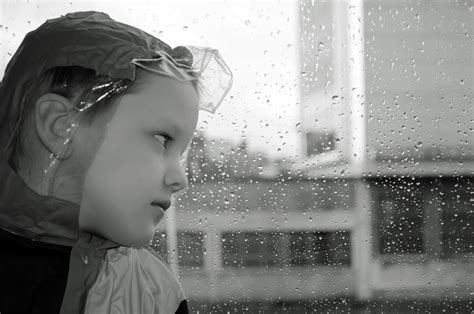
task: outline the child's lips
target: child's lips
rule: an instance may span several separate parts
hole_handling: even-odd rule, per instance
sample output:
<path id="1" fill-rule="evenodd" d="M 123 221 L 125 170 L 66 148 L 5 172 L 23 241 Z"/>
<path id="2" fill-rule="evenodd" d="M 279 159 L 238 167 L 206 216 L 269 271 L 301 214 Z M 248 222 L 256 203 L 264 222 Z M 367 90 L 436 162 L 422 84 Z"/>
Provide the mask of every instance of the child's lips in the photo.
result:
<path id="1" fill-rule="evenodd" d="M 151 204 L 151 205 L 161 207 L 162 210 L 165 211 L 170 207 L 171 203 L 170 201 L 153 201 Z"/>
<path id="2" fill-rule="evenodd" d="M 154 201 L 150 204 L 155 208 L 154 213 L 155 218 L 154 221 L 155 225 L 159 223 L 164 216 L 166 210 L 171 206 L 171 202 L 169 201 Z"/>
<path id="3" fill-rule="evenodd" d="M 159 223 L 164 216 L 164 214 L 165 210 L 159 205 L 157 204 L 153 204 L 152 202 L 152 205 L 154 209 L 153 213 L 154 219 L 154 223 L 157 224 Z"/>

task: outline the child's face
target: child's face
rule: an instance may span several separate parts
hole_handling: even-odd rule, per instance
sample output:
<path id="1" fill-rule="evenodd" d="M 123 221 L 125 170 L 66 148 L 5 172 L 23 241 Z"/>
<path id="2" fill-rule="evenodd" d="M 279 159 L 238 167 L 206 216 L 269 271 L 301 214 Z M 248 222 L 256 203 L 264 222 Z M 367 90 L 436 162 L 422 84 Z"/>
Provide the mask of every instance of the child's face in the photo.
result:
<path id="1" fill-rule="evenodd" d="M 187 183 L 185 171 L 182 165 L 182 155 L 189 145 L 193 136 L 198 118 L 198 98 L 191 83 L 182 83 L 172 79 L 145 73 L 145 79 L 136 92 L 128 93 L 120 98 L 118 106 L 99 149 L 85 177 L 79 220 L 80 228 L 99 235 L 123 245 L 134 246 L 141 246 L 148 243 L 152 238 L 157 224 L 163 217 L 164 211 L 169 204 L 172 194 L 185 188 Z"/>

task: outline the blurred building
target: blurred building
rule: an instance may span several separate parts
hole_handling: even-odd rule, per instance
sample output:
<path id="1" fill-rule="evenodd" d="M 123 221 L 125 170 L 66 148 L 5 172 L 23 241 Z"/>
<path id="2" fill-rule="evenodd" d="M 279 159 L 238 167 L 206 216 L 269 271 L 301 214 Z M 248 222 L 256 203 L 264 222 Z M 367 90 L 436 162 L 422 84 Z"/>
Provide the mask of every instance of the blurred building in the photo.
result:
<path id="1" fill-rule="evenodd" d="M 474 287 L 473 184 L 474 163 L 472 125 L 474 53 L 473 48 L 473 6 L 467 1 L 436 1 L 420 2 L 383 0 L 362 2 L 358 1 L 302 1 L 300 5 L 301 133 L 305 143 L 301 161 L 270 161 L 263 155 L 249 152 L 244 142 L 234 146 L 200 136 L 196 138 L 189 163 L 192 187 L 177 199 L 178 254 L 180 274 L 189 298 L 203 300 L 263 300 L 273 302 L 342 297 L 370 300 L 381 298 L 469 298 Z M 166 242 L 164 235 L 156 239 L 155 246 L 166 255 Z"/>
<path id="2" fill-rule="evenodd" d="M 471 227 L 474 222 L 472 197 L 474 166 L 473 106 L 474 48 L 473 35 L 474 25 L 472 1 L 434 1 L 415 3 L 408 1 L 332 1 L 300 2 L 301 90 L 301 115 L 306 157 L 300 164 L 299 170 L 306 176 L 318 180 L 343 180 L 354 186 L 353 220 L 350 227 L 353 249 L 354 277 L 353 294 L 362 299 L 368 299 L 380 295 L 439 298 L 448 296 L 469 298 L 473 288 L 474 238 Z M 361 142 L 363 150 L 354 150 Z"/>

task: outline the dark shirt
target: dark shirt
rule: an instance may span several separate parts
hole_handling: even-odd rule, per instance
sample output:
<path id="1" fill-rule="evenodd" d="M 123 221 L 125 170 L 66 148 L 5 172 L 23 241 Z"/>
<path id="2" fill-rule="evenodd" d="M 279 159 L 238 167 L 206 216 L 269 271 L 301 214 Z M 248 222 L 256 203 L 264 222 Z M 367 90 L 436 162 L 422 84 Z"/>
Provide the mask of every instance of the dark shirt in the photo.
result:
<path id="1" fill-rule="evenodd" d="M 0 314 L 24 313 L 35 314 L 45 313 L 49 314 L 59 313 L 67 281 L 71 247 L 44 243 L 31 240 L 0 229 Z M 187 301 L 183 300 L 175 313 L 184 314 L 188 313 Z"/>
<path id="2" fill-rule="evenodd" d="M 69 247 L 33 241 L 0 229 L 0 248 L 1 252 L 0 265 L 0 314 L 21 313 L 59 313 L 67 281 L 71 248 Z"/>

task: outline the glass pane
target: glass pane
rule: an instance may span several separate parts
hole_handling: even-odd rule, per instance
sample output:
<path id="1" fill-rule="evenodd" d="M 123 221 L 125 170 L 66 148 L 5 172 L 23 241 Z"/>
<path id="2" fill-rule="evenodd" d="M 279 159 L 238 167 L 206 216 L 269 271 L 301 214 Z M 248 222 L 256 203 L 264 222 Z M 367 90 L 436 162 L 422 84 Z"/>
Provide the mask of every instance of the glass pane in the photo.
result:
<path id="1" fill-rule="evenodd" d="M 158 226 L 151 246 L 170 266 L 182 285 L 192 312 L 240 313 L 369 312 L 472 312 L 473 268 L 474 263 L 473 208 L 474 138 L 473 134 L 474 64 L 474 4 L 472 0 L 400 1 L 390 0 L 186 1 L 2 1 L 1 26 L 1 73 L 26 34 L 48 19 L 73 11 L 99 10 L 118 20 L 138 27 L 174 46 L 185 45 L 208 46 L 218 49 L 234 74 L 234 85 L 215 115 L 202 111 L 186 162 L 188 189 L 175 195 L 167 216 Z"/>

